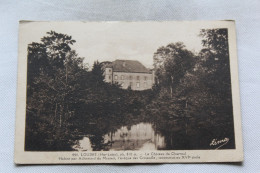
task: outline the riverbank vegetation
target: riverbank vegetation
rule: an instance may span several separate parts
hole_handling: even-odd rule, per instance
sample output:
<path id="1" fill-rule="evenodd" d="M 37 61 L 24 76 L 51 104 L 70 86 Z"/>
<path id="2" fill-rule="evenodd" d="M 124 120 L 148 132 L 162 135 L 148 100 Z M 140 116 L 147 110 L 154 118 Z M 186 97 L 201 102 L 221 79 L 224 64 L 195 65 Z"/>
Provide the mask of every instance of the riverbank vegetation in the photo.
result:
<path id="1" fill-rule="evenodd" d="M 25 151 L 59 151 L 72 150 L 72 145 L 84 135 L 88 135 L 94 150 L 102 150 L 107 148 L 103 136 L 108 133 L 115 131 L 122 126 L 129 126 L 142 122 L 152 122 L 155 131 L 165 137 L 166 149 L 214 149 L 209 144 L 214 139 L 229 138 L 230 142 L 222 148 L 235 148 L 231 91 L 227 29 L 209 29 L 200 31 L 203 48 L 198 54 L 187 49 L 183 43 L 171 43 L 155 50 L 154 57 L 155 84 L 152 89 L 143 91 L 124 90 L 117 84 L 105 83 L 101 64 L 97 60 L 91 68 L 87 67 L 84 63 L 84 58 L 79 57 L 71 47 L 76 41 L 70 36 L 52 31 L 42 38 L 40 43 L 32 43 L 28 45 L 27 101 L 26 114 L 26 130 Z"/>

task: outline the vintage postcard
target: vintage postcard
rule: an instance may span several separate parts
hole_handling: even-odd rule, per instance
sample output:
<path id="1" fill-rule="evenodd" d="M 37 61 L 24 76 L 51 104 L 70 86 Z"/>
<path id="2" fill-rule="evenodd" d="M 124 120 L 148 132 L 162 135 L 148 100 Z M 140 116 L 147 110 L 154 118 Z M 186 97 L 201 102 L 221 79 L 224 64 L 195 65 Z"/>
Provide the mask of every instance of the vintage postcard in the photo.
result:
<path id="1" fill-rule="evenodd" d="M 143 22 L 51 22 L 21 21 L 19 28 L 19 47 L 15 151 L 14 160 L 16 164 L 39 164 L 114 163 L 176 163 L 199 162 L 242 162 L 243 157 L 238 72 L 235 25 L 235 21 L 171 21 L 155 22 L 151 21 Z"/>

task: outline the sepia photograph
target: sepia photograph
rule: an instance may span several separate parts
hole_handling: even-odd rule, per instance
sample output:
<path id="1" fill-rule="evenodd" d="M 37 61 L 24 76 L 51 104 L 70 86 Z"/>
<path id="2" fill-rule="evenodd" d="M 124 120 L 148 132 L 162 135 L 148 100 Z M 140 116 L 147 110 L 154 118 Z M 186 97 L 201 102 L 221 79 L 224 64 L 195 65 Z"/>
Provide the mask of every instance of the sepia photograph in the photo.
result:
<path id="1" fill-rule="evenodd" d="M 177 157 L 167 157 L 157 158 L 158 155 L 183 155 L 183 162 L 190 157 L 187 152 L 192 151 L 204 153 L 210 152 L 214 153 L 223 151 L 240 153 L 229 161 L 242 160 L 242 147 L 241 130 L 235 36 L 235 26 L 233 21 L 197 22 L 42 22 L 20 21 L 18 85 L 17 106 L 16 133 L 16 156 L 18 160 L 26 153 L 45 153 L 45 160 L 48 154 L 60 152 L 80 154 L 86 156 L 91 153 L 97 156 L 108 153 L 112 158 L 92 159 L 93 163 L 116 162 L 136 162 L 132 156 L 139 152 L 144 153 L 137 158 L 144 162 L 176 162 Z M 62 163 L 66 158 L 62 156 L 57 158 L 56 163 Z M 76 163 L 84 161 L 83 157 L 75 158 Z M 205 155 L 204 159 L 194 162 L 206 162 L 206 155 L 202 154 L 201 158 Z M 220 161 L 225 155 L 221 156 L 212 161 Z M 132 154 L 123 155 L 124 151 Z M 52 159 L 44 162 L 51 163 Z M 68 162 L 74 163 L 70 158 Z"/>

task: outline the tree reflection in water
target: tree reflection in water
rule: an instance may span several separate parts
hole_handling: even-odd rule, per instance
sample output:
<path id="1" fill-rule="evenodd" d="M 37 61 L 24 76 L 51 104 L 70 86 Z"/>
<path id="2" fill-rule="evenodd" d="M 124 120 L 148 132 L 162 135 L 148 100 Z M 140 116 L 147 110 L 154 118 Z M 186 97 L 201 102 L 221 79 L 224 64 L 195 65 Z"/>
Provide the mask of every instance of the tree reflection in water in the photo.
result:
<path id="1" fill-rule="evenodd" d="M 147 114 L 139 114 L 138 116 L 122 115 L 118 115 L 110 117 L 97 119 L 94 123 L 85 123 L 84 120 L 80 128 L 76 128 L 81 130 L 71 136 L 74 141 L 71 145 L 73 150 L 86 151 L 131 150 L 182 150 L 205 149 L 215 149 L 208 144 L 215 138 L 221 139 L 229 136 L 230 142 L 221 148 L 225 149 L 234 148 L 234 139 L 229 133 L 232 129 L 232 125 L 228 129 L 226 124 L 210 125 L 212 124 L 201 124 L 195 121 L 190 121 L 186 123 L 187 121 L 181 119 L 177 120 L 169 120 L 167 121 L 163 118 L 154 120 Z"/>
<path id="2" fill-rule="evenodd" d="M 110 132 L 105 135 L 104 134 L 103 140 L 102 138 L 103 144 L 101 145 L 106 146 L 102 149 L 104 150 L 154 150 L 161 149 L 165 147 L 165 138 L 159 134 L 155 132 L 153 128 L 151 123 L 140 123 L 135 125 L 129 126 L 123 126 L 115 131 L 116 132 Z M 86 136 L 85 135 L 82 139 L 77 142 L 77 145 L 73 146 L 74 149 L 81 151 L 92 151 L 93 149 L 90 138 Z"/>

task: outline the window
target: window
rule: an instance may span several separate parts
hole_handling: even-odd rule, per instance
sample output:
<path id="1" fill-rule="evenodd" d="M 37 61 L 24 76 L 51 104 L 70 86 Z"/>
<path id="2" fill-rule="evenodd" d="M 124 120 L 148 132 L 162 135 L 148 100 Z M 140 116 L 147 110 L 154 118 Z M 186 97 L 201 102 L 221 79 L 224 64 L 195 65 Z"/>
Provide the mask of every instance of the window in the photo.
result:
<path id="1" fill-rule="evenodd" d="M 141 87 L 140 86 L 140 83 L 138 81 L 136 84 L 137 88 Z"/>
<path id="2" fill-rule="evenodd" d="M 109 80 L 111 80 L 111 76 L 109 74 Z"/>
<path id="3" fill-rule="evenodd" d="M 111 72 L 111 69 L 109 69 L 109 72 Z"/>
<path id="4" fill-rule="evenodd" d="M 132 89 L 132 82 L 130 82 L 128 86 L 128 89 Z"/>
<path id="5" fill-rule="evenodd" d="M 146 88 L 147 87 L 147 83 L 145 81 L 144 83 L 144 87 Z"/>
<path id="6" fill-rule="evenodd" d="M 118 76 L 116 74 L 114 78 L 115 78 L 116 81 L 118 78 Z"/>
<path id="7" fill-rule="evenodd" d="M 137 76 L 137 80 L 140 80 L 140 76 Z"/>
<path id="8" fill-rule="evenodd" d="M 147 80 L 147 76 L 145 76 L 144 78 L 145 82 Z"/>
<path id="9" fill-rule="evenodd" d="M 131 79 L 129 80 L 132 80 L 132 76 L 128 77 Z"/>
<path id="10" fill-rule="evenodd" d="M 121 80 L 124 80 L 124 75 L 121 75 Z"/>

